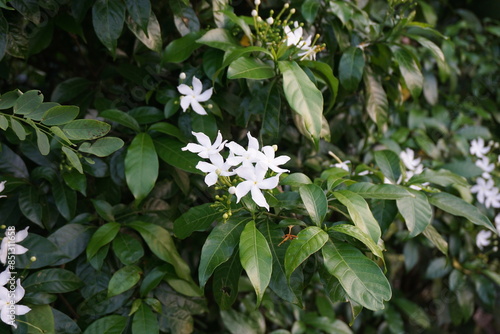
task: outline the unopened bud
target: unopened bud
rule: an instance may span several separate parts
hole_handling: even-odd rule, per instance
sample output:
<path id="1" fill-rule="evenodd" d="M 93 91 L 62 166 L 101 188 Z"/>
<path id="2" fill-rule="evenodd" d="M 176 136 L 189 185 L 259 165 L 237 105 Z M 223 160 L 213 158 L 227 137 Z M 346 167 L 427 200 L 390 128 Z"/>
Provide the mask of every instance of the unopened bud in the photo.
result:
<path id="1" fill-rule="evenodd" d="M 233 186 L 229 188 L 228 191 L 230 194 L 235 194 L 236 188 Z"/>
<path id="2" fill-rule="evenodd" d="M 179 76 L 179 77 L 181 80 L 185 80 L 186 78 L 186 74 L 183 72 L 181 72 Z"/>
<path id="3" fill-rule="evenodd" d="M 226 213 L 223 214 L 223 219 L 227 220 L 229 217 L 230 216 Z"/>
<path id="4" fill-rule="evenodd" d="M 273 17 L 270 17 L 266 19 L 266 22 L 270 25 L 272 25 L 274 21 Z"/>
<path id="5" fill-rule="evenodd" d="M 291 14 L 294 14 L 296 12 L 295 8 L 292 8 L 290 11 Z"/>
<path id="6" fill-rule="evenodd" d="M 284 6 L 285 9 L 289 8 L 289 3 L 285 3 Z"/>
<path id="7" fill-rule="evenodd" d="M 36 256 L 32 256 L 30 259 L 31 262 L 35 262 L 37 260 Z"/>
<path id="8" fill-rule="evenodd" d="M 253 17 L 257 17 L 258 16 L 258 12 L 254 9 L 253 11 L 252 9 L 251 16 Z"/>
<path id="9" fill-rule="evenodd" d="M 212 104 L 208 104 L 207 108 L 210 109 L 214 108 L 213 107 L 213 105 Z"/>
<path id="10" fill-rule="evenodd" d="M 261 1 L 259 0 L 255 0 L 254 2 L 255 6 L 257 6 L 261 4 Z"/>
<path id="11" fill-rule="evenodd" d="M 276 151 L 278 150 L 278 146 L 275 144 L 273 145 L 272 146 L 273 150 Z"/>

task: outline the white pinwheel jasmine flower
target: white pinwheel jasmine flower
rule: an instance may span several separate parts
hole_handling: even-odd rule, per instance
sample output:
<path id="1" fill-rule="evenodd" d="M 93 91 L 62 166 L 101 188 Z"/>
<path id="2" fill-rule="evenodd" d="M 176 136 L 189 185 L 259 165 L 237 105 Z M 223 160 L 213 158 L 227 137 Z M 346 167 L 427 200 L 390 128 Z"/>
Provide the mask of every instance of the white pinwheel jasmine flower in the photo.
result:
<path id="1" fill-rule="evenodd" d="M 177 87 L 178 91 L 183 95 L 180 100 L 180 104 L 184 112 L 191 106 L 196 113 L 200 115 L 207 115 L 206 111 L 199 102 L 204 102 L 210 99 L 211 95 L 212 97 L 213 87 L 203 92 L 202 91 L 203 87 L 201 81 L 193 75 L 192 88 L 186 85 L 187 84 L 182 84 Z"/>
<path id="2" fill-rule="evenodd" d="M 492 236 L 492 232 L 488 230 L 482 230 L 477 234 L 476 239 L 476 244 L 479 249 L 483 250 L 483 248 L 489 245 L 490 245 L 490 237 Z"/>
<path id="3" fill-rule="evenodd" d="M 481 158 L 486 154 L 489 152 L 490 148 L 489 146 L 485 146 L 485 142 L 484 142 L 483 138 L 478 138 L 471 141 L 470 152 L 470 154 L 474 155 L 480 158 Z"/>
<path id="4" fill-rule="evenodd" d="M 21 284 L 20 279 L 17 279 L 17 286 L 14 291 L 9 291 L 4 286 L 0 287 L 0 318 L 3 322 L 16 328 L 17 328 L 17 324 L 15 322 L 15 315 L 23 315 L 27 313 L 31 310 L 29 307 L 22 305 L 18 305 L 18 302 L 24 297 L 25 291 Z"/>
<path id="5" fill-rule="evenodd" d="M 499 188 L 495 187 L 492 188 L 492 189 L 485 194 L 485 199 L 484 204 L 486 208 L 492 207 L 495 208 L 500 208 L 500 192 Z"/>
<path id="6" fill-rule="evenodd" d="M 6 230 L 5 235 L 0 245 L 0 262 L 6 264 L 8 253 L 12 254 L 19 255 L 26 253 L 28 249 L 16 243 L 23 241 L 28 235 L 28 231 L 29 227 L 24 228 L 26 229 L 20 231 L 16 233 L 11 230 Z"/>
<path id="7" fill-rule="evenodd" d="M 205 177 L 205 183 L 209 186 L 214 185 L 217 181 L 219 176 L 231 176 L 236 173 L 228 170 L 232 167 L 224 161 L 223 157 L 219 154 L 214 154 L 209 157 L 211 163 L 201 161 L 197 164 L 196 168 L 204 172 L 205 173 L 209 173 Z"/>
<path id="8" fill-rule="evenodd" d="M 269 206 L 261 190 L 265 190 L 274 189 L 279 184 L 279 175 L 278 175 L 265 179 L 265 177 L 267 170 L 257 165 L 256 167 L 241 167 L 237 169 L 237 174 L 245 180 L 240 183 L 236 186 L 235 193 L 237 197 L 237 204 L 243 196 L 250 192 L 252 199 L 258 206 L 263 207 L 269 210 Z"/>
<path id="9" fill-rule="evenodd" d="M 351 161 L 349 160 L 347 160 L 345 161 L 331 165 L 331 166 L 342 169 L 349 172 L 350 170 L 348 164 L 351 164 Z"/>
<path id="10" fill-rule="evenodd" d="M 480 177 L 476 179 L 476 185 L 472 186 L 471 188 L 471 192 L 473 193 L 477 193 L 477 198 L 478 202 L 483 203 L 484 205 L 487 194 L 492 190 L 494 186 L 494 182 L 490 179 L 486 180 Z"/>
<path id="11" fill-rule="evenodd" d="M 193 153 L 195 153 L 202 158 L 206 159 L 213 155 L 219 154 L 219 152 L 223 149 L 225 144 L 228 141 L 223 141 L 220 131 L 218 131 L 218 134 L 213 144 L 208 136 L 201 132 L 191 132 L 196 137 L 199 144 L 190 143 L 186 146 L 182 148 L 183 152 L 187 150 Z"/>
<path id="12" fill-rule="evenodd" d="M 6 181 L 1 181 L 0 184 L 0 193 L 3 192 L 4 188 L 5 190 L 5 185 Z M 7 197 L 6 195 L 0 195 L 0 198 Z"/>
<path id="13" fill-rule="evenodd" d="M 491 177 L 490 173 L 494 170 L 495 167 L 493 163 L 490 164 L 490 161 L 488 157 L 485 156 L 475 162 L 476 166 L 477 166 L 483 170 L 482 177 L 486 179 L 492 178 Z"/>
<path id="14" fill-rule="evenodd" d="M 240 145 L 235 142 L 230 142 L 226 145 L 230 150 L 233 156 L 227 158 L 226 162 L 232 166 L 236 166 L 241 163 L 243 167 L 250 167 L 252 163 L 259 162 L 259 145 L 258 140 L 254 137 L 248 131 L 247 135 L 248 139 L 248 146 L 246 150 Z"/>
<path id="15" fill-rule="evenodd" d="M 5 286 L 7 284 L 11 277 L 11 275 L 8 265 L 7 268 L 1 273 L 0 274 L 0 286 Z"/>
<path id="16" fill-rule="evenodd" d="M 399 156 L 408 170 L 413 171 L 419 169 L 419 166 L 423 172 L 423 168 L 421 165 L 421 159 L 419 158 L 415 158 L 415 154 L 413 150 L 409 148 L 406 148 L 406 150 L 400 152 Z M 421 170 L 420 173 L 415 173 L 417 174 L 421 174 Z"/>
<path id="17" fill-rule="evenodd" d="M 289 26 L 284 27 L 284 31 L 286 35 L 286 38 L 287 46 L 291 46 L 293 45 L 301 49 L 304 44 L 303 37 L 303 28 L 299 26 L 297 21 L 295 21 L 294 23 L 294 27 L 293 31 Z"/>
<path id="18" fill-rule="evenodd" d="M 264 146 L 261 151 L 263 152 L 258 152 L 258 159 L 257 164 L 266 170 L 269 169 L 277 173 L 282 173 L 289 172 L 289 170 L 278 167 L 280 165 L 284 164 L 290 160 L 290 157 L 283 155 L 275 158 L 275 153 L 277 149 L 276 145 L 272 146 Z"/>

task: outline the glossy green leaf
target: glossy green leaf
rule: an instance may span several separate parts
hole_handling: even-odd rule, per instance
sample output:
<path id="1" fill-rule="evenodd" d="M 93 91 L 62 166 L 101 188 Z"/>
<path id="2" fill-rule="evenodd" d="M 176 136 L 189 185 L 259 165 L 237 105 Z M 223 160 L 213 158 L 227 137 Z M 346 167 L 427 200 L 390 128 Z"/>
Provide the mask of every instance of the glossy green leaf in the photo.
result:
<path id="1" fill-rule="evenodd" d="M 160 266 L 155 267 L 149 272 L 145 275 L 140 287 L 140 293 L 142 297 L 146 296 L 149 292 L 158 286 L 165 276 L 169 271 L 173 271 L 173 267 L 167 263 Z"/>
<path id="2" fill-rule="evenodd" d="M 80 160 L 76 153 L 72 150 L 64 146 L 62 148 L 63 153 L 64 153 L 68 160 L 71 165 L 72 166 L 82 174 L 83 174 L 83 168 Z"/>
<path id="3" fill-rule="evenodd" d="M 50 269 L 46 269 L 38 271 L 34 274 L 27 277 L 23 282 L 23 287 L 31 292 L 61 293 L 73 291 L 83 286 L 84 282 L 75 274 L 71 271 L 65 269 L 55 268 Z"/>
<path id="4" fill-rule="evenodd" d="M 128 27 L 132 32 L 145 46 L 151 50 L 161 53 L 162 49 L 162 42 L 161 27 L 156 16 L 152 10 L 150 13 L 149 21 L 147 25 L 147 30 L 145 33 L 143 30 L 136 22 L 129 18 L 126 22 Z"/>
<path id="5" fill-rule="evenodd" d="M 151 137 L 146 133 L 139 133 L 133 140 L 127 150 L 127 153 L 125 159 L 125 171 L 126 181 L 128 186 L 135 198 L 137 202 L 142 201 L 150 192 L 153 188 L 157 179 L 159 171 L 159 166 L 158 157 Z"/>
<path id="6" fill-rule="evenodd" d="M 381 170 L 385 177 L 387 177 L 392 183 L 396 183 L 401 175 L 400 160 L 397 154 L 389 150 L 381 150 L 379 151 L 375 151 L 374 156 L 376 163 Z"/>
<path id="7" fill-rule="evenodd" d="M 311 184 L 312 184 L 312 182 L 310 178 L 306 175 L 302 173 L 293 173 L 288 175 L 280 181 L 280 184 L 284 185 L 288 185 L 296 187 L 300 187 L 304 185 Z"/>
<path id="8" fill-rule="evenodd" d="M 213 291 L 214 297 L 221 310 L 229 309 L 236 300 L 238 295 L 238 284 L 241 273 L 243 269 L 240 262 L 239 252 L 237 249 L 230 258 L 215 269 L 213 276 Z"/>
<path id="9" fill-rule="evenodd" d="M 2 60 L 5 54 L 7 47 L 8 40 L 9 24 L 1 12 L 0 15 L 0 60 Z"/>
<path id="10" fill-rule="evenodd" d="M 397 199 L 396 202 L 399 211 L 405 220 L 406 225 L 410 233 L 409 237 L 413 237 L 423 232 L 432 220 L 432 209 L 426 196 L 422 193 L 415 190 L 409 189 L 410 192 L 413 193 L 414 197 L 408 197 Z"/>
<path id="11" fill-rule="evenodd" d="M 243 219 L 240 217 L 233 217 L 226 222 L 219 224 L 214 228 L 206 240 L 202 248 L 200 262 L 198 270 L 198 274 L 200 285 L 203 288 L 211 275 L 218 266 L 225 262 L 230 258 L 239 242 L 241 233 L 248 222 L 248 219 Z"/>
<path id="12" fill-rule="evenodd" d="M 173 166 L 188 172 L 199 174 L 203 173 L 195 167 L 201 159 L 197 155 L 187 151 L 182 151 L 182 147 L 185 147 L 186 145 L 175 139 L 169 138 L 163 137 L 165 138 L 155 138 L 154 143 L 159 157 L 164 161 Z"/>
<path id="13" fill-rule="evenodd" d="M 368 205 L 364 199 L 359 195 L 351 191 L 347 190 L 343 190 L 332 193 L 341 203 L 347 207 L 349 214 L 355 225 L 361 229 L 365 233 L 370 236 L 375 243 L 378 243 L 381 236 L 381 231 L 380 227 L 378 223 L 375 219 Z"/>
<path id="14" fill-rule="evenodd" d="M 99 138 L 105 135 L 110 131 L 111 127 L 109 124 L 101 121 L 89 119 L 79 119 L 70 122 L 63 127 L 63 131 L 69 139 L 74 140 L 91 140 Z"/>
<path id="15" fill-rule="evenodd" d="M 42 220 L 43 209 L 42 208 L 42 201 L 40 201 L 40 194 L 38 190 L 34 187 L 29 186 L 21 190 L 20 188 L 18 201 L 19 207 L 24 216 L 29 220 L 34 223 L 43 228 L 44 226 Z"/>
<path id="16" fill-rule="evenodd" d="M 24 141 L 26 138 L 27 133 L 22 124 L 13 118 L 11 117 L 10 121 L 11 123 L 11 127 L 14 132 L 19 139 L 19 140 Z"/>
<path id="17" fill-rule="evenodd" d="M 384 184 L 374 184 L 366 182 L 359 182 L 349 185 L 347 189 L 360 195 L 365 198 L 380 199 L 391 199 L 393 200 L 408 197 L 416 197 L 406 188 L 398 185 Z"/>
<path id="18" fill-rule="evenodd" d="M 109 243 L 115 238 L 119 231 L 121 227 L 120 223 L 113 222 L 109 222 L 99 228 L 93 235 L 87 247 L 87 258 L 90 259 L 95 256 L 99 249 L 105 245 Z"/>
<path id="19" fill-rule="evenodd" d="M 363 76 L 366 93 L 366 110 L 372 121 L 380 128 L 378 129 L 382 131 L 387 122 L 389 105 L 388 104 L 387 96 L 379 77 L 378 78 L 374 75 L 371 70 L 366 70 Z"/>
<path id="20" fill-rule="evenodd" d="M 55 325 L 54 316 L 51 307 L 48 305 L 30 305 L 31 311 L 26 314 L 24 321 L 36 327 L 38 331 L 34 331 L 30 325 L 28 328 L 27 333 L 34 333 L 42 331 L 44 333 L 55 333 Z M 18 326 L 23 324 L 19 322 L 15 322 Z"/>
<path id="21" fill-rule="evenodd" d="M 78 77 L 73 77 L 58 84 L 53 91 L 51 96 L 51 100 L 56 102 L 63 103 L 67 102 L 76 98 L 82 94 L 82 92 L 86 92 L 92 84 L 92 82 L 84 78 Z"/>
<path id="22" fill-rule="evenodd" d="M 301 13 L 308 23 L 313 23 L 315 19 L 320 8 L 321 3 L 315 0 L 306 0 L 302 3 L 301 8 Z"/>
<path id="23" fill-rule="evenodd" d="M 192 32 L 178 39 L 174 40 L 168 44 L 163 53 L 162 58 L 163 62 L 179 63 L 184 61 L 190 57 L 193 52 L 202 45 L 196 42 L 201 36 L 202 32 L 198 31 L 196 32 Z"/>
<path id="24" fill-rule="evenodd" d="M 50 144 L 47 135 L 39 130 L 40 129 L 36 128 L 35 129 L 37 140 L 37 145 L 39 150 L 42 155 L 48 155 L 50 152 Z"/>
<path id="25" fill-rule="evenodd" d="M 336 277 L 346 292 L 349 298 L 366 308 L 376 311 L 384 308 L 384 302 L 390 299 L 392 295 L 391 287 L 387 279 L 378 266 L 355 247 L 345 243 L 334 243 L 330 241 L 325 244 L 322 250 L 325 266 L 330 274 Z"/>
<path id="26" fill-rule="evenodd" d="M 139 281 L 142 273 L 142 269 L 137 266 L 133 265 L 129 265 L 122 268 L 115 272 L 111 278 L 109 282 L 108 289 L 108 298 L 115 296 L 124 292 L 134 287 Z"/>
<path id="27" fill-rule="evenodd" d="M 121 35 L 125 18 L 125 5 L 122 1 L 116 0 L 97 0 L 92 7 L 92 21 L 94 29 L 99 39 L 114 56 L 116 51 L 117 40 Z"/>
<path id="28" fill-rule="evenodd" d="M 239 46 L 237 42 L 229 31 L 221 28 L 216 28 L 206 32 L 203 36 L 196 41 L 197 42 L 208 46 L 226 51 Z"/>
<path id="29" fill-rule="evenodd" d="M 57 246 L 61 253 L 66 257 L 58 261 L 53 265 L 60 265 L 72 261 L 84 252 L 93 234 L 95 227 L 79 224 L 71 224 L 71 223 L 63 226 L 50 235 L 47 239 Z"/>
<path id="30" fill-rule="evenodd" d="M 428 169 L 422 173 L 414 176 L 408 181 L 408 184 L 422 184 L 428 182 L 445 187 L 452 186 L 457 186 L 468 187 L 469 185 L 467 181 L 464 177 L 458 175 L 448 170 L 443 169 L 435 171 Z"/>
<path id="31" fill-rule="evenodd" d="M 154 124 L 149 127 L 148 132 L 156 131 L 162 133 L 175 137 L 178 139 L 182 140 L 183 136 L 179 128 L 169 123 L 164 122 L 160 122 Z"/>
<path id="32" fill-rule="evenodd" d="M 128 234 L 122 233 L 118 233 L 112 242 L 112 247 L 115 254 L 120 260 L 124 265 L 131 265 L 135 263 L 144 256 L 144 251 L 140 241 Z"/>
<path id="33" fill-rule="evenodd" d="M 104 317 L 100 318 L 92 323 L 82 334 L 122 334 L 127 324 L 127 317 L 116 315 L 109 315 Z"/>
<path id="34" fill-rule="evenodd" d="M 312 70 L 314 74 L 321 78 L 327 85 L 332 95 L 328 100 L 329 102 L 327 110 L 330 110 L 333 106 L 335 102 L 337 95 L 338 91 L 339 81 L 333 74 L 332 68 L 327 64 L 322 62 L 314 61 L 301 61 L 300 65 L 303 65 Z"/>
<path id="35" fill-rule="evenodd" d="M 279 93 L 279 88 L 277 83 L 273 82 L 269 87 L 264 102 L 263 106 L 262 119 L 261 136 L 265 138 L 270 142 L 277 142 L 279 139 L 281 134 L 280 132 L 280 128 L 282 124 L 281 116 L 281 97 Z"/>
<path id="36" fill-rule="evenodd" d="M 13 110 L 15 114 L 26 115 L 34 111 L 40 106 L 43 101 L 43 94 L 38 90 L 30 90 L 19 97 L 14 105 Z"/>
<path id="37" fill-rule="evenodd" d="M 307 184 L 309 185 L 304 185 L 299 188 L 299 192 L 303 203 L 311 219 L 317 226 L 321 226 L 322 223 L 326 215 L 328 208 L 328 202 L 325 194 L 322 189 L 318 186 L 314 184 Z"/>
<path id="38" fill-rule="evenodd" d="M 420 69 L 418 64 L 410 51 L 403 47 L 397 46 L 392 46 L 391 49 L 393 53 L 395 61 L 398 63 L 400 71 L 404 81 L 410 92 L 413 98 L 418 98 L 422 90 L 423 86 L 423 76 Z"/>
<path id="39" fill-rule="evenodd" d="M 147 333 L 150 334 L 160 333 L 159 324 L 157 317 L 146 303 L 141 303 L 138 310 L 134 314 L 132 322 L 132 333 L 135 334 Z"/>
<path id="40" fill-rule="evenodd" d="M 41 119 L 41 122 L 46 125 L 62 125 L 70 122 L 74 120 L 78 116 L 79 112 L 79 107 L 75 106 L 55 106 L 45 111 Z"/>
<path id="41" fill-rule="evenodd" d="M 145 34 L 148 30 L 148 25 L 150 17 L 151 10 L 151 4 L 150 0 L 126 0 L 125 3 L 127 11 L 133 20 L 142 30 Z"/>
<path id="42" fill-rule="evenodd" d="M 236 60 L 248 54 L 249 53 L 255 53 L 253 54 L 263 53 L 268 55 L 272 58 L 272 55 L 270 51 L 265 48 L 256 46 L 249 46 L 247 47 L 240 47 L 233 49 L 229 49 L 224 55 L 224 57 L 222 65 L 218 70 L 219 71 L 223 69 L 228 66 Z"/>
<path id="43" fill-rule="evenodd" d="M 291 241 L 287 249 L 284 263 L 287 279 L 289 279 L 293 272 L 310 256 L 322 248 L 328 239 L 328 234 L 320 228 L 315 226 L 310 226 L 298 232 L 297 238 Z"/>
<path id="44" fill-rule="evenodd" d="M 76 209 L 76 202 L 77 200 L 75 191 L 67 187 L 63 182 L 58 179 L 54 179 L 51 183 L 53 192 L 54 200 L 57 208 L 59 212 L 65 219 L 70 220 L 72 219 L 75 213 Z"/>
<path id="45" fill-rule="evenodd" d="M 107 119 L 129 128 L 137 132 L 140 132 L 140 128 L 139 123 L 136 121 L 137 120 L 128 114 L 120 110 L 116 109 L 109 109 L 99 112 L 99 116 Z"/>
<path id="46" fill-rule="evenodd" d="M 17 255 L 15 265 L 16 269 L 21 269 L 25 268 L 36 269 L 52 265 L 67 258 L 54 243 L 47 239 L 30 231 L 30 232 L 27 238 L 20 244 L 29 249 L 29 251 L 21 255 Z M 36 257 L 36 262 L 31 261 L 32 256 Z"/>
<path id="47" fill-rule="evenodd" d="M 239 249 L 240 253 L 240 258 L 242 266 L 245 270 L 252 284 L 257 295 L 257 307 L 261 302 L 265 291 L 269 283 L 272 272 L 272 254 L 266 239 L 256 227 L 253 220 L 247 223 L 240 237 Z"/>
<path id="48" fill-rule="evenodd" d="M 444 192 L 435 193 L 428 196 L 430 204 L 434 205 L 440 209 L 456 216 L 460 216 L 465 218 L 477 225 L 485 227 L 498 234 L 495 228 L 488 218 L 476 207 L 466 202 L 460 198 Z"/>
<path id="49" fill-rule="evenodd" d="M 0 115 L 0 129 L 4 130 L 4 131 L 9 127 L 9 123 L 7 118 L 3 115 Z"/>
<path id="50" fill-rule="evenodd" d="M 446 256 L 448 255 L 448 242 L 439 233 L 433 225 L 428 225 L 424 231 L 423 230 L 423 235 L 428 239 Z"/>
<path id="51" fill-rule="evenodd" d="M 91 144 L 87 142 L 81 144 L 78 150 L 82 152 L 89 153 L 99 157 L 105 157 L 110 155 L 118 150 L 123 147 L 124 143 L 123 140 L 117 137 L 107 137 L 103 138 L 100 138 Z"/>
<path id="52" fill-rule="evenodd" d="M 278 64 L 283 76 L 283 87 L 286 98 L 292 110 L 303 118 L 305 128 L 311 136 L 314 142 L 318 145 L 322 127 L 323 107 L 323 95 L 296 62 L 280 61 Z"/>
<path id="53" fill-rule="evenodd" d="M 252 79 L 268 79 L 274 77 L 275 73 L 274 68 L 270 65 L 265 63 L 257 58 L 244 57 L 240 57 L 231 63 L 228 69 L 227 76 L 230 79 L 237 79 L 241 78 Z"/>
<path id="54" fill-rule="evenodd" d="M 356 90 L 362 78 L 364 70 L 365 62 L 363 51 L 361 48 L 351 46 L 342 54 L 339 65 L 339 77 L 341 85 L 349 92 Z"/>
<path id="55" fill-rule="evenodd" d="M 183 239 L 190 236 L 193 232 L 207 229 L 216 220 L 221 218 L 221 213 L 214 208 L 211 203 L 207 203 L 191 208 L 177 219 L 174 222 L 174 232 L 177 238 Z"/>
<path id="56" fill-rule="evenodd" d="M 381 247 L 372 240 L 369 235 L 364 232 L 358 227 L 354 225 L 346 224 L 340 224 L 329 227 L 329 231 L 333 231 L 343 233 L 357 239 L 363 243 L 372 253 L 378 257 L 385 263 L 384 257 L 382 252 L 383 248 Z"/>

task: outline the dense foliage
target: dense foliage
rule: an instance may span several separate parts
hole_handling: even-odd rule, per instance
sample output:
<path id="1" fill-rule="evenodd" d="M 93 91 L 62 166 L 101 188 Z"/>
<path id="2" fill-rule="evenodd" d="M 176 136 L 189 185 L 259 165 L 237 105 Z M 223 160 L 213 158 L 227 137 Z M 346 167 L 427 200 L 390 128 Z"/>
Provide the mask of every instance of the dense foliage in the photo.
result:
<path id="1" fill-rule="evenodd" d="M 341 0 L 269 1 L 32 0 L 0 1 L 0 24 L 0 222 L 6 231 L 0 247 L 0 260 L 6 267 L 0 275 L 0 333 L 340 333 L 494 333 L 499 331 L 500 264 L 498 231 L 500 227 L 500 105 L 499 84 L 500 23 L 489 17 L 479 17 L 472 11 L 444 1 L 371 0 L 354 2 Z"/>

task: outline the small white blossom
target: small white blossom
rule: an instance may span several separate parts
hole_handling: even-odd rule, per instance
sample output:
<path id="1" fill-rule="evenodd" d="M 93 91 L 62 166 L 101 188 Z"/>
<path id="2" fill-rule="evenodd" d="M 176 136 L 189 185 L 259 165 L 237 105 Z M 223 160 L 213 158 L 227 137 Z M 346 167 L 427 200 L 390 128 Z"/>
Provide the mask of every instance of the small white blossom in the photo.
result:
<path id="1" fill-rule="evenodd" d="M 490 164 L 489 158 L 485 156 L 475 162 L 476 166 L 477 166 L 483 170 L 482 177 L 486 179 L 492 178 L 491 177 L 490 173 L 494 170 L 495 167 L 493 163 Z"/>
<path id="2" fill-rule="evenodd" d="M 255 9 L 251 11 L 251 16 L 253 17 L 257 17 L 258 15 L 257 9 L 256 11 Z"/>
<path id="3" fill-rule="evenodd" d="M 340 163 L 333 164 L 332 166 L 338 168 L 342 169 L 349 172 L 350 170 L 348 164 L 351 164 L 350 160 L 347 160 Z"/>
<path id="4" fill-rule="evenodd" d="M 25 291 L 21 284 L 20 279 L 17 279 L 17 285 L 16 289 L 12 292 L 2 286 L 0 288 L 0 318 L 3 322 L 16 328 L 17 328 L 17 324 L 15 322 L 10 315 L 23 315 L 27 313 L 31 310 L 29 307 L 22 305 L 18 305 L 18 302 L 24 297 Z"/>
<path id="5" fill-rule="evenodd" d="M 471 187 L 471 192 L 473 193 L 477 193 L 477 198 L 478 202 L 483 203 L 481 204 L 485 203 L 485 200 L 488 193 L 492 190 L 494 186 L 494 182 L 490 179 L 486 180 L 480 177 L 476 179 L 476 185 L 475 185 Z"/>
<path id="6" fill-rule="evenodd" d="M 206 110 L 203 108 L 199 102 L 204 102 L 210 99 L 211 95 L 212 97 L 213 87 L 203 92 L 202 91 L 203 87 L 200 80 L 194 76 L 192 81 L 193 89 L 185 84 L 182 84 L 177 87 L 178 91 L 183 95 L 180 100 L 180 104 L 184 112 L 191 106 L 194 111 L 198 114 L 203 115 L 207 114 Z"/>
<path id="7" fill-rule="evenodd" d="M 284 164 L 290 160 L 290 157 L 284 156 L 275 157 L 275 153 L 276 149 L 272 146 L 264 146 L 261 151 L 257 153 L 258 157 L 257 165 L 258 163 L 262 168 L 269 169 L 277 173 L 289 172 L 289 170 L 278 167 L 280 165 Z"/>
<path id="8" fill-rule="evenodd" d="M 201 161 L 197 164 L 196 168 L 200 170 L 205 173 L 208 173 L 205 178 L 205 183 L 209 186 L 214 185 L 217 181 L 219 176 L 230 176 L 236 173 L 228 170 L 232 167 L 224 161 L 223 157 L 219 154 L 211 154 L 209 160 L 210 158 L 211 163 L 206 163 L 208 162 Z"/>
<path id="9" fill-rule="evenodd" d="M 18 255 L 20 255 L 25 253 L 29 250 L 23 246 L 16 244 L 22 241 L 28 236 L 28 231 L 29 227 L 26 228 L 14 234 L 15 236 L 9 235 L 8 229 L 5 233 L 5 237 L 2 240 L 0 247 L 0 262 L 6 265 L 7 257 L 8 253 Z"/>
<path id="10" fill-rule="evenodd" d="M 492 207 L 495 208 L 500 208 L 500 193 L 499 188 L 495 187 L 493 187 L 490 191 L 486 193 L 484 204 L 486 208 Z"/>
<path id="11" fill-rule="evenodd" d="M 186 146 L 182 148 L 183 152 L 187 150 L 193 153 L 198 154 L 202 158 L 206 158 L 204 159 L 210 158 L 211 155 L 219 154 L 219 153 L 224 147 L 226 141 L 223 142 L 221 133 L 219 131 L 216 139 L 213 144 L 208 136 L 203 133 L 199 132 L 191 132 L 196 137 L 199 144 L 190 143 Z"/>
<path id="12" fill-rule="evenodd" d="M 485 142 L 484 142 L 483 138 L 478 138 L 471 141 L 470 152 L 470 154 L 474 155 L 480 158 L 482 157 L 489 152 L 490 149 L 489 146 L 485 146 Z"/>
<path id="13" fill-rule="evenodd" d="M 240 145 L 235 142 L 231 142 L 226 145 L 234 156 L 228 158 L 226 162 L 233 166 L 237 166 L 241 163 L 243 167 L 249 167 L 253 163 L 257 162 L 259 159 L 259 145 L 258 140 L 254 137 L 248 131 L 247 135 L 248 139 L 248 146 L 246 150 Z"/>
<path id="14" fill-rule="evenodd" d="M 261 190 L 276 188 L 279 182 L 279 175 L 278 175 L 265 179 L 266 169 L 257 166 L 255 167 L 242 167 L 237 169 L 237 174 L 245 180 L 237 185 L 235 191 L 237 198 L 237 202 L 250 191 L 252 199 L 259 207 L 264 207 L 269 211 L 269 206 Z"/>
<path id="15" fill-rule="evenodd" d="M 415 158 L 415 154 L 413 150 L 409 148 L 406 148 L 406 150 L 400 152 L 400 157 L 407 169 L 411 171 L 418 169 L 421 167 L 421 159 L 419 158 Z M 423 171 L 423 166 L 422 169 Z M 421 173 L 416 173 L 419 174 Z"/>
<path id="16" fill-rule="evenodd" d="M 490 237 L 492 236 L 492 232 L 488 230 L 482 230 L 477 234 L 476 239 L 476 245 L 477 245 L 479 249 L 483 250 L 483 248 L 489 245 L 490 245 Z"/>
<path id="17" fill-rule="evenodd" d="M 5 185 L 6 181 L 1 181 L 0 184 L 0 193 L 3 192 L 4 188 L 5 190 Z M 0 198 L 7 197 L 6 195 L 0 195 Z"/>

